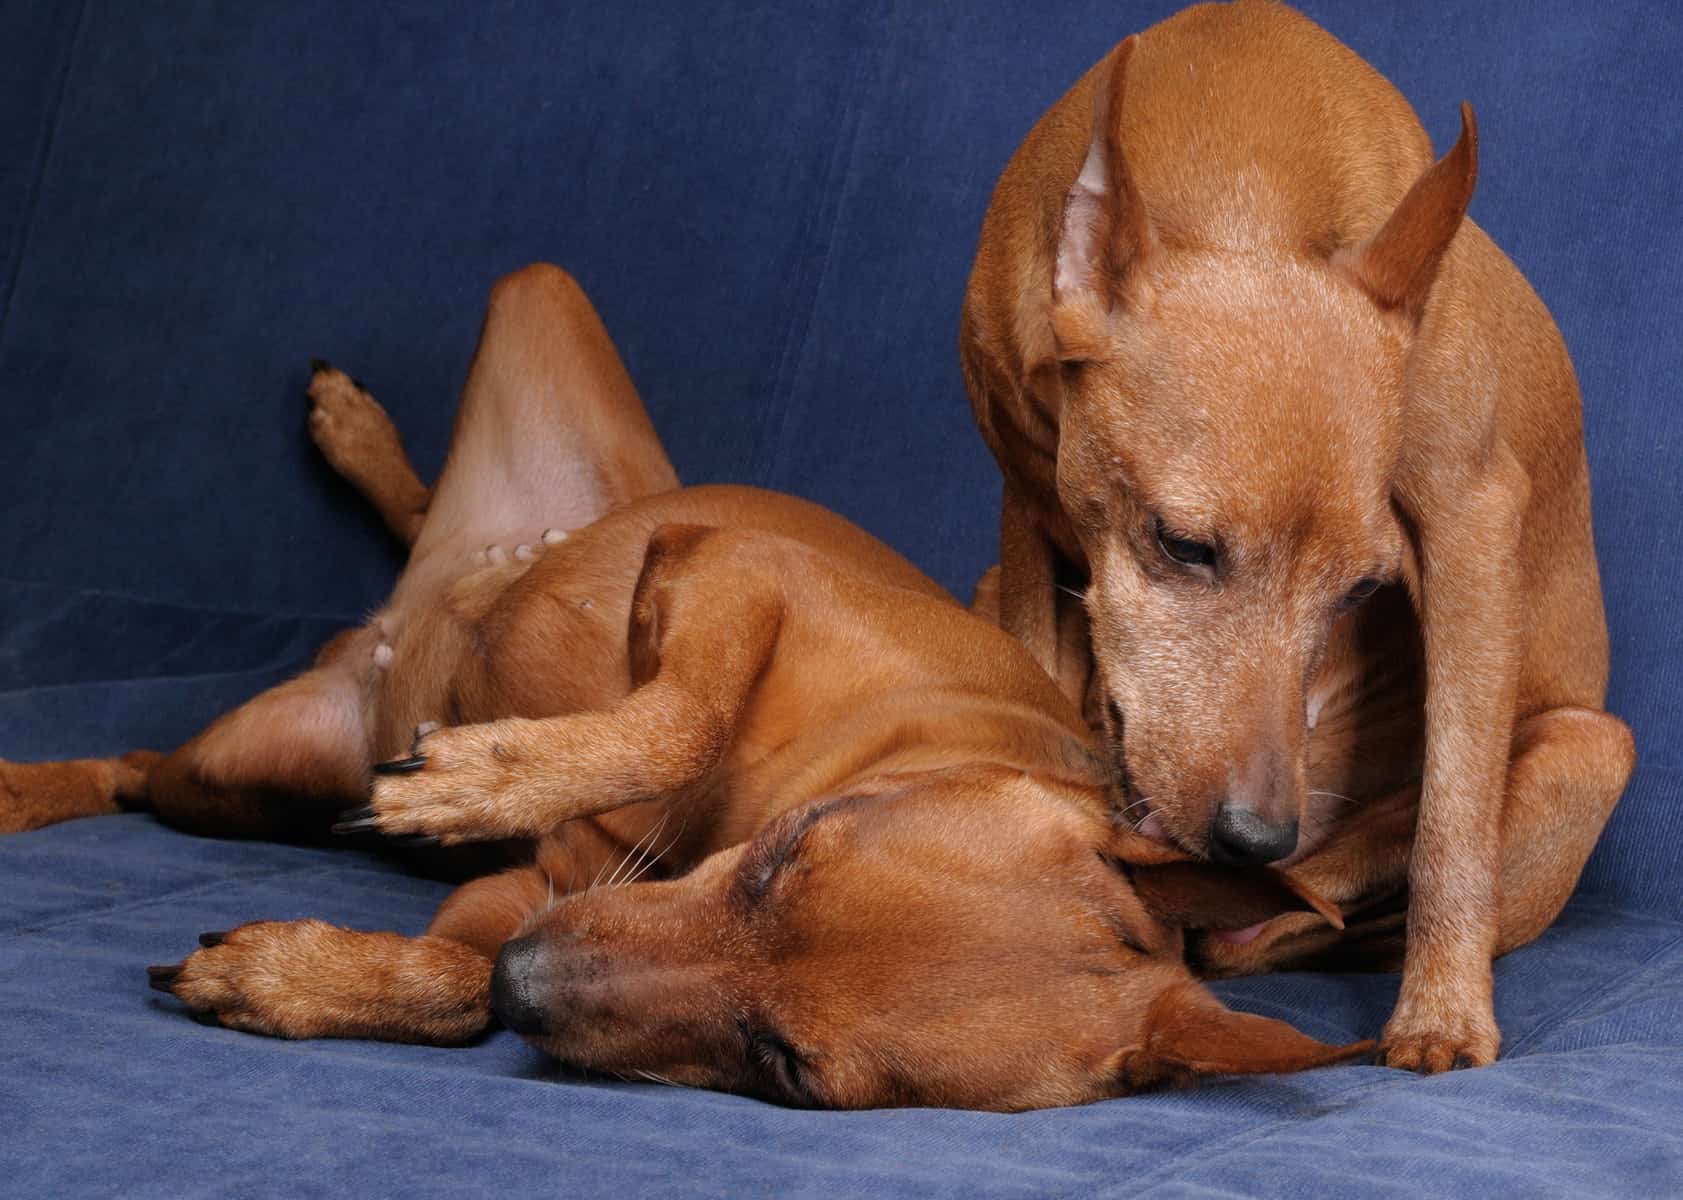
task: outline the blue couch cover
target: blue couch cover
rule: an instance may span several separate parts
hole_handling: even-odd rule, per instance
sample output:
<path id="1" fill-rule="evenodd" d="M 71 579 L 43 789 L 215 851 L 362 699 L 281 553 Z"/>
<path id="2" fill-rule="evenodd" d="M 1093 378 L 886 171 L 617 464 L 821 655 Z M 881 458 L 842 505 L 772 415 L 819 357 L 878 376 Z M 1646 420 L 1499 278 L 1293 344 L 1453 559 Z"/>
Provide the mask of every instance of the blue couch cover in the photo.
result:
<path id="1" fill-rule="evenodd" d="M 564 263 L 594 296 L 686 480 L 736 480 L 797 491 L 854 517 L 961 592 L 995 555 L 996 472 L 971 427 L 956 364 L 955 323 L 981 214 L 997 171 L 1037 115 L 1107 46 L 1171 12 L 1171 0 L 964 4 L 894 0 L 346 5 L 0 0 L 0 755 L 27 760 L 174 745 L 227 707 L 300 667 L 316 644 L 379 602 L 401 560 L 374 517 L 318 460 L 303 430 L 306 362 L 320 354 L 364 377 L 396 417 L 424 471 L 437 469 L 488 284 L 530 259 Z M 142 965 L 180 957 L 198 932 L 256 918 L 317 916 L 355 926 L 418 931 L 445 889 L 353 852 L 198 840 L 136 815 L 87 820 L 0 840 L 0 1193 L 15 1195 L 1010 1195 L 1659 1194 L 1683 1192 L 1683 709 L 1683 394 L 1682 24 L 1670 2 L 1479 4 L 1311 1 L 1310 12 L 1396 82 L 1444 147 L 1464 96 L 1478 107 L 1483 168 L 1473 210 L 1552 305 L 1582 377 L 1614 655 L 1610 706 L 1635 726 L 1643 761 L 1559 925 L 1496 968 L 1505 1055 L 1495 1067 L 1428 1079 L 1363 1065 L 1012 1117 L 928 1111 L 810 1114 L 720 1095 L 563 1076 L 508 1033 L 463 1050 L 263 1039 L 197 1025 L 146 986 Z M 1394 998 L 1395 977 L 1292 975 L 1226 985 L 1228 999 L 1336 1041 L 1376 1034 Z"/>

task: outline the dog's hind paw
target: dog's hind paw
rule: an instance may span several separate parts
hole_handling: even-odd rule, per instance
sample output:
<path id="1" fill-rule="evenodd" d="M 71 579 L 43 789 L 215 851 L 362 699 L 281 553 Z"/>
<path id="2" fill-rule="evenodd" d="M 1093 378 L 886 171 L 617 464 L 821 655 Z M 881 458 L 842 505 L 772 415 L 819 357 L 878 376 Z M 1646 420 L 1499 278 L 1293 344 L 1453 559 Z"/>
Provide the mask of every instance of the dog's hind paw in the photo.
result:
<path id="1" fill-rule="evenodd" d="M 311 377 L 306 391 L 312 403 L 308 421 L 312 439 L 333 467 L 348 478 L 356 478 L 359 470 L 368 464 L 402 456 L 401 440 L 394 424 L 384 408 L 355 381 L 342 371 L 320 360 L 313 360 Z"/>

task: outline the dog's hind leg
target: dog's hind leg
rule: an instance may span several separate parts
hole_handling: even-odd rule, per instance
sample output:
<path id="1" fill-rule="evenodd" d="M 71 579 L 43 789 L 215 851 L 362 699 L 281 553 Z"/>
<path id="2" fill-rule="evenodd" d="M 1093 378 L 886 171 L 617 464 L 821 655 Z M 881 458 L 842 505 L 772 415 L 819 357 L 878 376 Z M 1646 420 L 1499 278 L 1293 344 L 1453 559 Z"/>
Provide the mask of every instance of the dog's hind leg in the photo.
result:
<path id="1" fill-rule="evenodd" d="M 126 809 L 149 810 L 171 825 L 208 836 L 297 838 L 324 831 L 332 814 L 366 794 L 369 762 L 368 704 L 380 681 L 382 634 L 376 626 L 348 630 L 322 648 L 312 669 L 265 692 L 219 718 L 171 755 L 142 750 L 118 758 L 32 763 L 0 762 L 0 833 L 23 831 L 78 817 L 107 814 Z"/>
<path id="2" fill-rule="evenodd" d="M 412 563 L 427 559 L 442 548 L 473 549 L 487 544 L 526 540 L 545 529 L 572 531 L 633 500 L 677 487 L 677 478 L 634 387 L 600 319 L 577 282 L 557 267 L 536 263 L 499 280 L 492 289 L 479 344 L 459 406 L 446 463 L 434 490 Z"/>
<path id="3" fill-rule="evenodd" d="M 0 764 L 0 830 L 17 831 L 75 817 L 116 811 L 121 807 L 148 809 L 169 825 L 209 836 L 289 838 L 323 832 L 331 814 L 366 793 L 369 761 L 366 703 L 378 682 L 381 635 L 376 626 L 346 631 L 322 649 L 313 668 L 265 692 L 222 716 L 171 755 L 139 750 L 122 758 L 61 763 Z"/>
<path id="4" fill-rule="evenodd" d="M 366 794 L 369 773 L 369 711 L 381 681 L 383 639 L 377 624 L 346 631 L 322 648 L 312 669 L 267 691 L 221 717 L 150 771 L 146 801 L 161 820 L 189 831 L 214 836 L 287 838 L 319 833 L 333 807 Z"/>
<path id="5" fill-rule="evenodd" d="M 399 434 L 389 415 L 361 385 L 336 368 L 317 359 L 307 390 L 312 402 L 308 423 L 313 440 L 332 467 L 366 497 L 392 531 L 407 546 L 413 545 L 425 519 L 432 493 L 420 480 L 403 447 Z"/>
<path id="6" fill-rule="evenodd" d="M 1552 923 L 1566 904 L 1635 764 L 1634 740 L 1626 724 L 1610 714 L 1590 708 L 1559 707 L 1520 721 L 1513 736 L 1502 814 L 1501 894 L 1496 952 L 1498 956 L 1532 940 Z"/>
<path id="7" fill-rule="evenodd" d="M 312 431 L 328 459 L 367 494 L 399 537 L 414 541 L 410 562 L 380 618 L 327 647 L 314 669 L 226 715 L 150 772 L 146 800 L 163 820 L 198 832 L 252 836 L 296 836 L 319 831 L 327 815 L 366 799 L 377 711 L 392 699 L 383 694 L 384 671 L 396 654 L 425 654 L 426 670 L 404 663 L 403 703 L 431 707 L 454 668 L 439 652 L 446 630 L 435 622 L 447 586 L 474 567 L 472 553 L 487 543 L 536 539 L 546 528 L 565 532 L 594 521 L 613 506 L 676 486 L 676 476 L 605 330 L 578 284 L 558 268 L 536 264 L 500 280 L 492 290 L 479 345 L 462 398 L 444 471 L 430 494 L 416 477 L 389 417 L 343 373 L 324 366 L 312 378 Z"/>

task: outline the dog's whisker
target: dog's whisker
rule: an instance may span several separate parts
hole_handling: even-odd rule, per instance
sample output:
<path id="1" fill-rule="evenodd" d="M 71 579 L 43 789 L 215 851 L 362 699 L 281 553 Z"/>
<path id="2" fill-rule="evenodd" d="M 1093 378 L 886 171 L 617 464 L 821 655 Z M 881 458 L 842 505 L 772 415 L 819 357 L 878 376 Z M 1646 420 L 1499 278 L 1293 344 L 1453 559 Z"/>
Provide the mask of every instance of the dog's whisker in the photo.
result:
<path id="1" fill-rule="evenodd" d="M 606 888 L 613 887 L 633 858 L 638 852 L 644 841 L 645 834 L 637 839 L 627 850 L 613 871 L 601 885 Z"/>
<path id="2" fill-rule="evenodd" d="M 1127 817 L 1137 809 L 1146 807 L 1149 803 L 1148 799 L 1143 798 L 1127 805 L 1119 810 L 1119 814 L 1123 817 Z"/>
<path id="3" fill-rule="evenodd" d="M 600 885 L 604 876 L 607 872 L 609 864 L 612 860 L 604 860 L 588 887 L 593 889 Z"/>
<path id="4" fill-rule="evenodd" d="M 644 864 L 631 876 L 622 882 L 619 886 L 624 886 L 635 882 L 655 866 L 678 842 L 687 827 L 687 818 L 661 849 L 648 857 Z"/>
<path id="5" fill-rule="evenodd" d="M 660 849 L 651 853 L 647 853 L 644 861 L 633 874 L 621 882 L 618 886 L 625 886 L 638 880 L 656 865 L 666 853 L 670 851 L 681 836 L 687 824 L 687 819 L 669 841 Z M 666 823 L 663 818 L 662 824 Z"/>
<path id="6" fill-rule="evenodd" d="M 621 865 L 608 880 L 606 887 L 622 886 L 621 873 L 629 868 L 632 874 L 641 867 L 644 856 L 647 852 L 646 847 L 652 847 L 656 838 L 664 828 L 670 814 L 669 809 L 654 826 L 634 844 Z M 638 865 L 635 869 L 630 867 L 634 856 Z"/>
<path id="7" fill-rule="evenodd" d="M 1320 790 L 1309 790 L 1307 794 L 1311 796 L 1335 799 L 1351 805 L 1358 804 L 1358 801 L 1348 796 L 1335 792 Z"/>

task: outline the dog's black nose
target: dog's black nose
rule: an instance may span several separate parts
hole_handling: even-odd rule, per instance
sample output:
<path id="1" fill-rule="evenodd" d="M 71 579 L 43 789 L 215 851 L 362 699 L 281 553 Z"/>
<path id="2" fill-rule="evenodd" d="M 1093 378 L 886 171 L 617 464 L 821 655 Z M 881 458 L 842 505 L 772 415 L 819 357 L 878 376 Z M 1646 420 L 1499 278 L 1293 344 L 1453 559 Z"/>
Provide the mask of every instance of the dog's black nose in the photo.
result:
<path id="1" fill-rule="evenodd" d="M 491 981 L 491 1004 L 493 1011 L 505 1027 L 524 1036 L 544 1033 L 545 1013 L 543 1002 L 543 981 L 547 972 L 543 964 L 544 950 L 540 937 L 530 935 L 504 944 L 498 954 Z"/>
<path id="2" fill-rule="evenodd" d="M 1295 819 L 1273 824 L 1266 821 L 1252 809 L 1228 802 L 1221 805 L 1212 824 L 1210 838 L 1210 858 L 1218 863 L 1237 866 L 1254 866 L 1276 861 L 1289 855 L 1296 849 L 1298 838 L 1298 824 Z"/>

